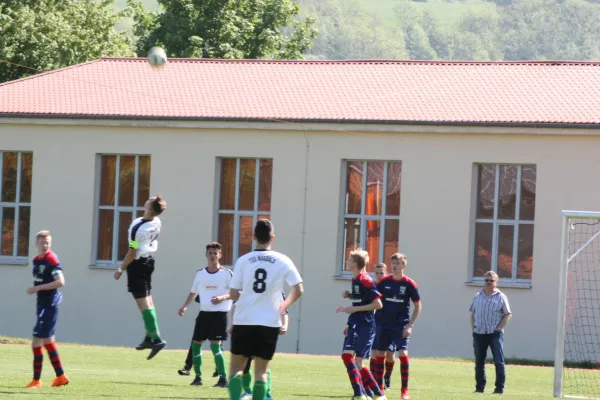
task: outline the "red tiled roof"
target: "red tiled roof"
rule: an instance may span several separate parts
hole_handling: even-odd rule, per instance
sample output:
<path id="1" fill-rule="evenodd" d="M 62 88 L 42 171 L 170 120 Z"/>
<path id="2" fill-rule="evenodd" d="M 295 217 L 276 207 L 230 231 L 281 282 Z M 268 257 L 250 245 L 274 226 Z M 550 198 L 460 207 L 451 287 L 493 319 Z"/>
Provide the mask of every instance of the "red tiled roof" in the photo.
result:
<path id="1" fill-rule="evenodd" d="M 0 85 L 0 116 L 28 116 L 76 118 L 197 119 L 371 122 L 379 123 L 484 124 L 566 124 L 589 125 L 600 124 L 600 62 L 455 62 L 433 61 L 303 61 L 171 59 L 163 70 L 153 70 L 144 58 L 132 59 L 103 58 L 98 60 L 6 83 Z"/>

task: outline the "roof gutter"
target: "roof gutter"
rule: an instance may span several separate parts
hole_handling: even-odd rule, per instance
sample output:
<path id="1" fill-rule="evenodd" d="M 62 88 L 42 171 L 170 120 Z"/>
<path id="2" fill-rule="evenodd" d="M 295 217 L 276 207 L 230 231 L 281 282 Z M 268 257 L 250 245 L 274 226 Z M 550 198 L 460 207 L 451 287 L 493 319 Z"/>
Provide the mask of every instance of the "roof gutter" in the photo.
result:
<path id="1" fill-rule="evenodd" d="M 319 119 L 277 119 L 255 118 L 207 117 L 169 117 L 96 115 L 50 114 L 0 114 L 0 124 L 72 125 L 88 125 L 187 128 L 213 128 L 254 129 L 258 127 L 262 129 L 295 130 L 311 130 L 315 131 L 332 130 L 344 132 L 354 128 L 363 131 L 400 132 L 424 132 L 431 131 L 437 133 L 483 133 L 478 128 L 493 129 L 487 133 L 508 134 L 512 133 L 539 134 L 600 134 L 600 123 L 553 123 L 442 121 L 379 120 Z M 598 130 L 599 132 L 582 133 L 586 130 Z M 501 128 L 512 128 L 509 132 Z M 344 125 L 346 129 L 342 129 L 339 125 Z M 562 130 L 559 132 L 552 132 L 552 130 Z"/>

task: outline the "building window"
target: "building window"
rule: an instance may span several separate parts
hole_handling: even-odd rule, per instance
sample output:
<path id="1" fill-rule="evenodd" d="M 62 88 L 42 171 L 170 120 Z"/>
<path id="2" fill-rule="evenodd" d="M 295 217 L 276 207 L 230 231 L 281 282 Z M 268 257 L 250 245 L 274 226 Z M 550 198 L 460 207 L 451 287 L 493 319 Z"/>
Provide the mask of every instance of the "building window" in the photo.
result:
<path id="1" fill-rule="evenodd" d="M 246 253 L 251 251 L 253 247 L 253 228 L 256 220 L 266 218 L 270 220 L 273 159 L 220 158 L 220 191 L 217 215 L 218 219 L 217 233 L 218 241 L 223 245 L 223 254 L 222 265 L 233 266 L 237 258 Z"/>
<path id="2" fill-rule="evenodd" d="M 478 164 L 476 168 L 477 178 L 476 201 L 476 210 L 474 224 L 473 267 L 473 281 L 481 280 L 486 271 L 493 270 L 498 274 L 501 281 L 512 283 L 530 283 L 532 276 L 534 225 L 536 188 L 536 165 L 528 165 Z"/>
<path id="3" fill-rule="evenodd" d="M 132 155 L 100 155 L 99 160 L 99 174 L 97 196 L 97 242 L 95 248 L 95 264 L 115 266 L 123 260 L 128 250 L 128 243 L 127 239 L 128 229 L 133 219 L 143 216 L 144 210 L 144 205 L 150 194 L 150 177 L 151 161 L 150 156 Z"/>
<path id="4" fill-rule="evenodd" d="M 341 229 L 342 234 L 341 245 L 343 251 L 340 264 L 341 272 L 345 271 L 345 262 L 351 251 L 359 247 L 368 251 L 370 258 L 367 271 L 372 272 L 377 263 L 383 262 L 389 265 L 391 255 L 398 252 L 399 244 L 401 181 L 402 165 L 400 161 L 395 162 L 385 161 L 347 161 L 345 165 L 344 210 Z"/>
<path id="5" fill-rule="evenodd" d="M 28 256 L 32 181 L 32 172 L 33 152 L 0 152 L 0 164 L 1 168 L 0 187 L 0 216 L 1 220 L 0 253 L 0 261 L 8 262 L 18 260 L 26 260 Z"/>

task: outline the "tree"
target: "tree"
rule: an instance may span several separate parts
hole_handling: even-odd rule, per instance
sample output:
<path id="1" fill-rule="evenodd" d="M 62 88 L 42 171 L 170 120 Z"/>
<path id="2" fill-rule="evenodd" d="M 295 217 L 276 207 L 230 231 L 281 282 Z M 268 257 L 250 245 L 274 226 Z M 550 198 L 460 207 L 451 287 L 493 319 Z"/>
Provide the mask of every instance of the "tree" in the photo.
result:
<path id="1" fill-rule="evenodd" d="M 154 45 L 162 46 L 170 57 L 196 58 L 257 59 L 262 58 L 285 59 L 301 59 L 304 53 L 309 50 L 317 33 L 313 27 L 314 19 L 308 15 L 303 21 L 298 19 L 299 5 L 293 0 L 159 0 L 163 12 L 145 12 L 141 3 L 129 0 L 129 6 L 134 9 L 135 32 L 138 39 L 138 55 L 144 55 Z"/>
<path id="2" fill-rule="evenodd" d="M 0 60 L 6 60 L 29 68 L 26 68 L 0 62 L 0 82 L 21 78 L 36 73 L 40 70 L 46 71 L 96 59 L 102 56 L 135 56 L 134 48 L 130 40 L 124 35 L 115 31 L 114 27 L 120 19 L 128 16 L 128 11 L 116 12 L 112 6 L 114 0 L 1 0 L 0 5 Z"/>
<path id="3" fill-rule="evenodd" d="M 336 60 L 355 59 L 397 59 L 406 58 L 406 51 L 403 37 L 394 34 L 397 30 L 392 20 L 382 18 L 377 12 L 371 9 L 361 0 L 298 0 L 304 12 L 309 12 L 318 16 L 316 23 L 319 33 L 312 48 L 307 54 L 307 58 Z"/>

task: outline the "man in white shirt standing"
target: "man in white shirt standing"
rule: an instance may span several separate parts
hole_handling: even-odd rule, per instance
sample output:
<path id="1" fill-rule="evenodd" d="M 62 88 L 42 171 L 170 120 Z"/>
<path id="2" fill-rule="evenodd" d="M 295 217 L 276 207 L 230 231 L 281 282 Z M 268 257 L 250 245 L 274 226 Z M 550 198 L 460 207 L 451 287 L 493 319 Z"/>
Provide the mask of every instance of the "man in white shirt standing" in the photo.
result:
<path id="1" fill-rule="evenodd" d="M 158 247 L 158 238 L 161 228 L 161 221 L 158 217 L 167 209 L 167 202 L 160 194 L 147 200 L 144 206 L 145 210 L 142 217 L 134 219 L 128 230 L 128 251 L 120 267 L 114 274 L 114 279 L 119 280 L 123 272 L 127 270 L 127 280 L 128 290 L 133 296 L 142 315 L 146 331 L 145 339 L 136 348 L 137 350 L 152 349 L 147 358 L 149 360 L 165 347 L 166 343 L 160 336 L 155 308 L 151 294 L 151 277 L 154 270 L 154 260 L 153 256 Z"/>
<path id="2" fill-rule="evenodd" d="M 504 330 L 512 316 L 511 310 L 507 296 L 497 288 L 498 276 L 495 271 L 489 271 L 484 274 L 485 287 L 474 295 L 470 308 L 471 316 L 471 327 L 475 357 L 476 393 L 483 393 L 486 385 L 485 362 L 489 346 L 493 356 L 496 372 L 495 389 L 493 394 L 503 394 L 506 378 L 503 340 Z"/>
<path id="3" fill-rule="evenodd" d="M 196 375 L 191 385 L 202 385 L 202 346 L 205 340 L 210 340 L 211 348 L 219 374 L 219 381 L 212 387 L 226 388 L 228 384 L 226 376 L 225 361 L 221 346 L 222 341 L 227 340 L 227 314 L 232 306 L 230 294 L 230 283 L 232 279 L 232 271 L 219 265 L 222 254 L 222 245 L 216 242 L 212 242 L 206 245 L 206 255 L 209 265 L 205 268 L 197 271 L 192 287 L 183 305 L 179 310 L 179 315 L 183 316 L 189 304 L 195 299 L 196 295 L 200 295 L 200 311 L 196 320 L 192 344 L 193 364 Z"/>
<path id="4" fill-rule="evenodd" d="M 231 400 L 240 400 L 243 388 L 242 375 L 248 358 L 255 357 L 255 381 L 253 391 L 253 399 L 264 400 L 266 396 L 268 364 L 275 352 L 281 326 L 281 316 L 303 293 L 302 279 L 292 261 L 286 256 L 270 249 L 275 236 L 273 224 L 269 220 L 261 219 L 254 226 L 254 238 L 257 244 L 255 250 L 239 258 L 235 265 L 230 291 L 232 300 L 236 302 L 235 314 L 233 319 L 229 391 Z M 292 287 L 290 294 L 282 301 L 281 293 L 285 283 Z"/>

